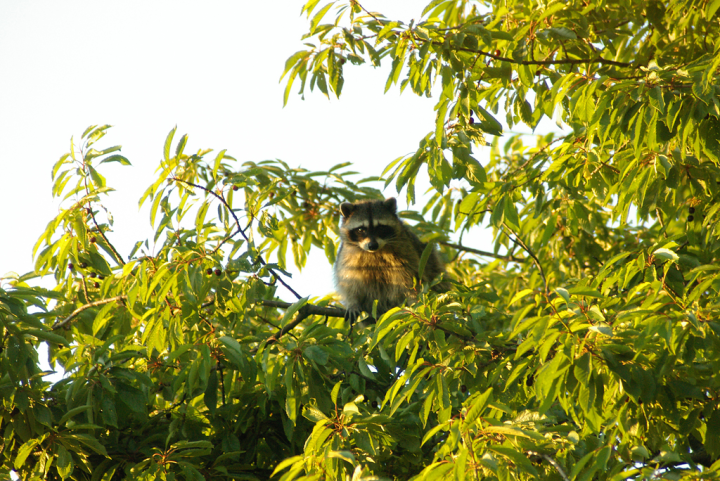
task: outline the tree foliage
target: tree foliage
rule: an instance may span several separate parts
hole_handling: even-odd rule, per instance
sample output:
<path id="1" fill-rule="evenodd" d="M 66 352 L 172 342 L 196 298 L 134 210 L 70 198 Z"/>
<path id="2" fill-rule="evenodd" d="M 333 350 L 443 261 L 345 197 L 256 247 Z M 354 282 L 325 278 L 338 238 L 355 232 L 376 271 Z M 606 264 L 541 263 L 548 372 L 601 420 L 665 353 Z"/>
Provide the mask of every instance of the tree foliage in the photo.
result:
<path id="1" fill-rule="evenodd" d="M 308 1 L 302 9 L 310 21 L 306 47 L 287 60 L 285 102 L 294 85 L 341 96 L 344 67 L 391 62 L 386 86 L 436 98 L 437 119 L 414 153 L 390 162 L 382 178 L 359 179 L 343 163 L 326 172 L 311 172 L 276 161 L 238 163 L 225 152 L 185 153 L 187 137 L 167 136 L 158 177 L 139 202 L 149 204 L 155 234 L 125 257 L 112 246 L 112 218 L 101 200 L 112 191 L 100 172 L 103 162 L 130 163 L 115 147 L 96 150 L 108 126 L 91 126 L 53 168 L 53 194 L 66 200 L 35 247 L 36 269 L 0 289 L 2 475 L 14 470 L 26 479 L 360 479 L 373 476 L 402 479 L 716 479 L 720 477 L 720 239 L 720 85 L 720 1 L 580 1 L 556 2 L 432 0 L 419 19 L 406 24 L 366 10 L 361 3 Z M 415 178 L 423 167 L 429 172 L 434 193 L 420 212 L 404 212 L 425 240 L 461 242 L 443 247 L 454 289 L 439 296 L 421 285 L 417 303 L 391 310 L 370 327 L 350 331 L 332 297 L 297 289 L 286 275 L 288 249 L 300 268 L 313 248 L 323 249 L 330 263 L 337 249 L 337 207 L 341 201 L 380 197 L 381 180 L 415 201 Z M 66 371 L 55 385 L 43 380 L 36 349 L 47 342 L 51 362 Z M 523 135 L 510 133 L 517 124 L 534 129 L 546 117 L 566 127 L 566 134 Z M 495 235 L 491 253 L 461 241 L 485 222 Z M 52 274 L 57 284 L 51 291 L 30 286 L 33 277 Z M 483 165 L 472 155 L 489 144 L 489 160 Z"/>

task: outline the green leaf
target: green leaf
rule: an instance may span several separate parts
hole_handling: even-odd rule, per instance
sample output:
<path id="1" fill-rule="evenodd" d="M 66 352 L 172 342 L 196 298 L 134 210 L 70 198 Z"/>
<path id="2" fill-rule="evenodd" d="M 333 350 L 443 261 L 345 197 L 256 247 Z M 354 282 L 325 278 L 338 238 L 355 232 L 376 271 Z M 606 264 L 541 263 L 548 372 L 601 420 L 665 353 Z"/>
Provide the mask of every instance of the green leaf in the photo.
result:
<path id="1" fill-rule="evenodd" d="M 369 379 L 374 380 L 375 378 L 375 374 L 371 371 L 370 370 L 367 364 L 364 360 L 365 359 L 360 358 L 358 361 L 358 364 L 361 374 Z"/>
<path id="2" fill-rule="evenodd" d="M 105 178 L 101 175 L 91 166 L 87 165 L 88 170 L 92 179 L 95 188 L 102 188 L 106 187 L 106 182 Z"/>
<path id="3" fill-rule="evenodd" d="M 483 131 L 488 133 L 492 135 L 501 136 L 503 132 L 502 131 L 502 124 L 495 119 L 489 112 L 479 105 L 476 106 L 476 112 L 484 119 L 479 123 L 480 127 Z"/>
<path id="4" fill-rule="evenodd" d="M 204 393 L 204 402 L 210 413 L 214 414 L 217 408 L 218 392 L 218 381 L 217 370 L 213 369 L 210 373 L 208 380 L 206 389 Z"/>
<path id="5" fill-rule="evenodd" d="M 117 411 L 114 399 L 104 392 L 101 402 L 102 409 L 101 411 L 102 419 L 106 426 L 110 426 L 118 428 L 117 417 Z"/>
<path id="6" fill-rule="evenodd" d="M 298 311 L 307 304 L 309 297 L 305 297 L 300 299 L 290 306 L 286 311 L 280 323 L 280 327 L 284 327 L 294 315 Z"/>
<path id="7" fill-rule="evenodd" d="M 566 291 L 571 295 L 587 297 L 601 298 L 605 297 L 600 292 L 595 289 L 584 287 L 575 287 Z"/>
<path id="8" fill-rule="evenodd" d="M 441 430 L 447 430 L 447 426 L 444 424 L 439 424 L 434 427 L 425 433 L 425 434 L 421 442 L 421 447 L 438 432 Z"/>
<path id="9" fill-rule="evenodd" d="M 217 179 L 217 173 L 223 159 L 227 149 L 223 149 L 223 150 L 219 152 L 214 161 L 212 174 L 214 179 Z"/>
<path id="10" fill-rule="evenodd" d="M 337 408 L 338 404 L 338 396 L 342 383 L 342 381 L 338 381 L 334 386 L 331 392 L 331 399 L 336 408 Z"/>
<path id="11" fill-rule="evenodd" d="M 552 27 L 548 29 L 554 38 L 561 40 L 577 40 L 577 35 L 573 31 L 565 27 Z"/>
<path id="12" fill-rule="evenodd" d="M 534 289 L 523 289 L 515 294 L 512 298 L 508 304 L 509 306 L 513 304 L 517 301 L 521 299 L 534 292 Z"/>
<path id="13" fill-rule="evenodd" d="M 720 432 L 720 411 L 714 410 L 707 421 L 704 443 L 705 448 L 710 455 L 715 457 L 720 456 L 720 439 L 714 434 Z"/>
<path id="14" fill-rule="evenodd" d="M 38 329 L 25 329 L 22 333 L 30 335 L 42 340 L 55 344 L 64 345 L 68 344 L 68 340 L 63 337 L 53 333 L 46 331 Z"/>
<path id="15" fill-rule="evenodd" d="M 588 317 L 590 317 L 593 321 L 597 322 L 601 322 L 605 321 L 605 317 L 598 306 L 594 304 L 587 312 Z M 612 333 L 612 329 L 610 329 L 610 333 Z"/>
<path id="16" fill-rule="evenodd" d="M 304 357 L 315 362 L 319 365 L 323 366 L 326 365 L 329 359 L 329 354 L 322 348 L 318 346 L 307 346 L 303 351 Z"/>
<path id="17" fill-rule="evenodd" d="M 467 412 L 465 416 L 464 425 L 468 427 L 472 426 L 476 420 L 480 415 L 491 400 L 491 396 L 494 389 L 491 387 L 481 394 L 475 397 L 472 403 L 471 407 Z"/>
<path id="18" fill-rule="evenodd" d="M 445 126 L 446 116 L 449 105 L 449 99 L 444 99 L 439 105 L 437 111 L 436 121 L 435 138 L 435 142 L 438 147 L 442 147 L 442 141 L 445 136 Z"/>
<path id="19" fill-rule="evenodd" d="M 708 19 L 714 18 L 715 14 L 720 7 L 720 0 L 715 0 L 711 1 L 706 4 L 705 13 L 705 17 Z"/>
<path id="20" fill-rule="evenodd" d="M 418 279 L 424 279 L 424 273 L 427 262 L 430 256 L 434 250 L 434 245 L 430 243 L 427 243 L 424 248 L 420 258 L 418 270 Z"/>
<path id="21" fill-rule="evenodd" d="M 130 161 L 125 157 L 121 155 L 117 154 L 118 155 L 113 155 L 102 159 L 99 163 L 100 164 L 114 162 L 118 162 L 122 165 L 131 165 Z"/>
<path id="22" fill-rule="evenodd" d="M 516 206 L 511 196 L 508 195 L 503 198 L 504 201 L 503 210 L 504 221 L 516 232 L 520 230 L 520 225 L 518 213 Z"/>
<path id="23" fill-rule="evenodd" d="M 543 10 L 539 10 L 542 12 L 540 16 L 535 21 L 539 23 L 546 18 L 564 9 L 567 6 L 562 2 L 557 1 L 550 4 Z"/>
<path id="24" fill-rule="evenodd" d="M 565 300 L 566 304 L 570 304 L 570 297 L 569 293 L 566 289 L 559 287 L 555 289 L 556 293 L 562 297 Z"/>
<path id="25" fill-rule="evenodd" d="M 166 138 L 164 146 L 164 156 L 165 162 L 169 162 L 170 160 L 170 150 L 172 143 L 173 138 L 175 133 L 178 127 L 174 127 L 169 133 Z"/>
<path id="26" fill-rule="evenodd" d="M 33 438 L 24 443 L 18 450 L 17 455 L 14 462 L 14 466 L 17 470 L 24 464 L 27 458 L 34 449 L 43 441 L 47 434 L 46 434 L 38 438 Z"/>
<path id="27" fill-rule="evenodd" d="M 659 248 L 653 252 L 653 256 L 661 260 L 677 262 L 679 260 L 679 256 L 673 251 L 669 249 L 663 248 Z"/>
<path id="28" fill-rule="evenodd" d="M 534 476 L 538 476 L 536 469 L 532 465 L 526 456 L 512 448 L 497 446 L 488 446 L 489 450 L 509 459 L 514 463 L 522 468 L 526 472 Z"/>
<path id="29" fill-rule="evenodd" d="M 305 405 L 303 408 L 303 416 L 307 419 L 314 423 L 317 423 L 321 421 L 330 421 L 330 419 L 321 411 L 315 407 L 311 405 Z"/>
<path id="30" fill-rule="evenodd" d="M 341 459 L 345 461 L 354 466 L 356 461 L 355 460 L 355 456 L 349 451 L 331 451 L 326 454 L 327 457 L 332 458 L 336 458 Z"/>
<path id="31" fill-rule="evenodd" d="M 335 2 L 330 2 L 326 5 L 314 15 L 310 22 L 310 34 L 314 34 L 320 22 L 323 18 L 329 9 L 333 6 Z"/>
<path id="32" fill-rule="evenodd" d="M 184 134 L 176 146 L 176 157 L 178 157 L 182 156 L 185 147 L 187 143 L 188 138 L 187 134 Z"/>
<path id="33" fill-rule="evenodd" d="M 62 444 L 58 443 L 56 451 L 56 464 L 58 471 L 62 479 L 66 479 L 72 473 L 73 469 L 73 465 L 72 458 L 69 452 L 65 448 Z"/>
<path id="34" fill-rule="evenodd" d="M 68 420 L 72 418 L 76 415 L 87 411 L 92 409 L 92 406 L 87 405 L 83 405 L 69 410 L 63 415 L 58 424 L 61 425 L 65 424 Z"/>
<path id="35" fill-rule="evenodd" d="M 274 477 L 278 473 L 288 467 L 296 463 L 303 461 L 303 456 L 300 455 L 287 458 L 278 464 L 272 472 L 271 477 Z"/>
<path id="36" fill-rule="evenodd" d="M 603 324 L 599 324 L 601 325 L 594 325 L 589 327 L 588 329 L 592 331 L 595 331 L 607 336 L 612 336 L 613 334 L 613 329 L 609 325 Z M 597 319 L 595 320 L 599 320 L 601 319 Z M 595 307 L 597 306 L 592 306 Z M 593 317 L 595 316 L 590 316 Z"/>

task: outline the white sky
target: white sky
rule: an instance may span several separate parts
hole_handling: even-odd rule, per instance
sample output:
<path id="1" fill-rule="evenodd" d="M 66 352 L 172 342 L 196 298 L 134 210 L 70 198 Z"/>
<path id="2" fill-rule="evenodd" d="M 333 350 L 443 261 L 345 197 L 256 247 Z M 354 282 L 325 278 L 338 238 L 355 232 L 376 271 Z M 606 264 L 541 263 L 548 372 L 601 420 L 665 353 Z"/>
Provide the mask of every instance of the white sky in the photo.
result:
<path id="1" fill-rule="evenodd" d="M 123 145 L 122 152 L 134 166 L 101 165 L 109 185 L 117 189 L 104 203 L 115 216 L 115 231 L 108 236 L 125 258 L 136 241 L 151 236 L 147 207 L 138 213 L 137 201 L 154 177 L 167 133 L 177 124 L 176 140 L 189 133 L 187 153 L 202 148 L 225 149 L 240 161 L 278 158 L 311 170 L 322 170 L 340 162 L 351 161 L 364 176 L 378 175 L 391 160 L 415 150 L 420 139 L 434 127 L 434 100 L 420 98 L 408 91 L 401 97 L 396 88 L 383 95 L 387 70 L 346 65 L 344 90 L 340 100 L 327 100 L 319 91 L 307 96 L 305 102 L 293 92 L 287 107 L 282 109 L 283 86 L 278 81 L 287 58 L 302 47 L 301 35 L 307 31 L 308 20 L 299 16 L 302 1 L 277 0 L 273 2 L 221 1 L 41 1 L 1 0 L 0 9 L 0 275 L 11 270 L 22 274 L 32 269 L 31 249 L 48 222 L 58 211 L 58 200 L 51 197 L 51 167 L 68 148 L 71 135 L 78 138 L 90 124 L 113 124 L 100 146 Z M 330 266 L 319 251 L 302 274 L 290 282 L 301 295 L 321 296 L 333 290 Z M 400 20 L 418 19 L 425 2 L 400 0 L 365 0 L 363 6 Z M 477 155 L 482 164 L 487 161 L 486 151 Z M 489 248 L 487 236 L 484 245 L 472 244 L 478 248 Z M 391 186 L 385 195 L 397 195 Z M 278 293 L 291 301 L 289 293 Z"/>

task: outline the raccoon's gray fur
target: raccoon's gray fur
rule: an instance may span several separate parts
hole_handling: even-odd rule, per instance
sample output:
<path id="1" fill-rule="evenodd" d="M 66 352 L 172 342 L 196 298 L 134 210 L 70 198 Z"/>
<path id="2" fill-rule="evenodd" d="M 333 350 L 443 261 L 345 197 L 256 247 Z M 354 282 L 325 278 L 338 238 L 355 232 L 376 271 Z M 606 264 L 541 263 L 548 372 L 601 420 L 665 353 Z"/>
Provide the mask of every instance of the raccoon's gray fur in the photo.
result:
<path id="1" fill-rule="evenodd" d="M 342 218 L 340 229 L 341 244 L 334 269 L 336 287 L 348 312 L 348 318 L 353 321 L 362 310 L 372 315 L 373 301 L 378 300 L 377 312 L 378 316 L 393 307 L 401 305 L 406 299 L 415 297 L 414 283 L 418 275 L 420 259 L 426 245 L 396 216 L 397 206 L 395 198 L 389 198 L 384 201 L 369 201 L 352 203 L 343 203 L 340 207 Z M 444 266 L 433 248 L 424 270 L 422 282 L 429 282 L 444 271 Z"/>

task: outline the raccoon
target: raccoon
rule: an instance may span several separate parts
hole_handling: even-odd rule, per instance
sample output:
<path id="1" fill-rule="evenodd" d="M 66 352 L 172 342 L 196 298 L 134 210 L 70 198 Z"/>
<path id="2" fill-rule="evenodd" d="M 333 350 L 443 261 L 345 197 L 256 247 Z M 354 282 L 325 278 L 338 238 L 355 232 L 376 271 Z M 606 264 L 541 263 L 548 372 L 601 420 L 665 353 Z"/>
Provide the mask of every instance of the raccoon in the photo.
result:
<path id="1" fill-rule="evenodd" d="M 370 201 L 340 204 L 342 218 L 340 229 L 341 244 L 334 268 L 335 286 L 348 312 L 347 318 L 352 322 L 362 310 L 371 314 L 374 301 L 378 301 L 377 316 L 396 306 L 401 305 L 404 301 L 415 297 L 414 284 L 418 277 L 420 258 L 426 246 L 397 215 L 396 198 L 389 198 L 384 201 Z M 429 282 L 444 271 L 444 266 L 434 248 L 424 268 L 422 282 Z"/>

